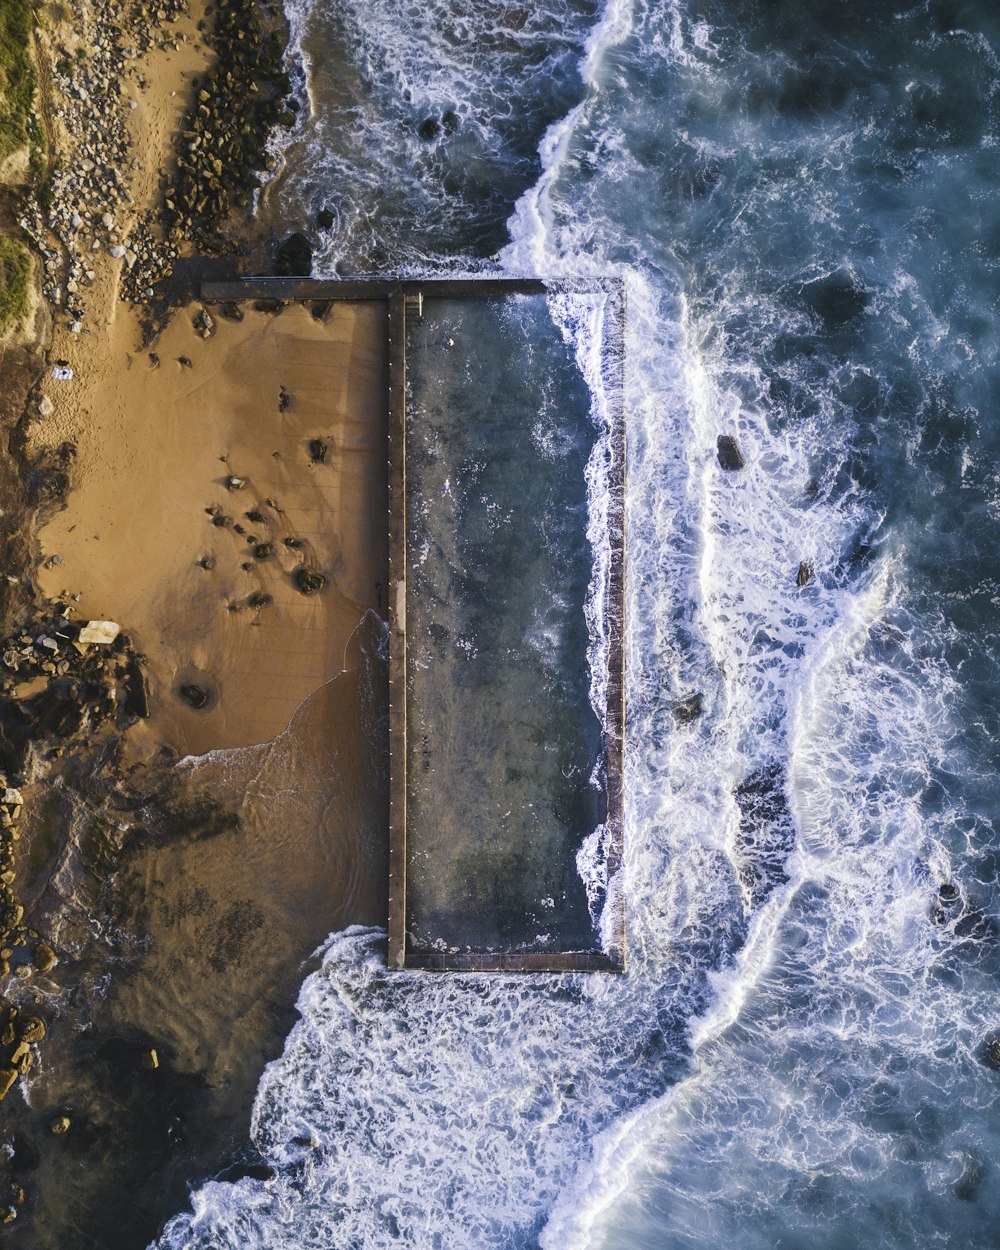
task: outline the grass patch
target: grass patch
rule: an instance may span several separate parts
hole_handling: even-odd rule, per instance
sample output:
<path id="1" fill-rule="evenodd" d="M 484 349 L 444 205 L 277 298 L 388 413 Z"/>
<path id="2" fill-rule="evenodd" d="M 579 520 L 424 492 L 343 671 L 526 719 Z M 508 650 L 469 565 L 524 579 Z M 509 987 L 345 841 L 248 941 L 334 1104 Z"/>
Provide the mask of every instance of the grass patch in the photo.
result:
<path id="1" fill-rule="evenodd" d="M 0 236 L 0 331 L 22 319 L 27 315 L 29 304 L 29 286 L 31 274 L 30 256 L 26 248 L 16 240 L 5 236 Z"/>
<path id="2" fill-rule="evenodd" d="M 35 74 L 30 55 L 34 14 L 36 0 L 0 0 L 0 161 L 29 142 L 29 129 L 35 86 Z"/>

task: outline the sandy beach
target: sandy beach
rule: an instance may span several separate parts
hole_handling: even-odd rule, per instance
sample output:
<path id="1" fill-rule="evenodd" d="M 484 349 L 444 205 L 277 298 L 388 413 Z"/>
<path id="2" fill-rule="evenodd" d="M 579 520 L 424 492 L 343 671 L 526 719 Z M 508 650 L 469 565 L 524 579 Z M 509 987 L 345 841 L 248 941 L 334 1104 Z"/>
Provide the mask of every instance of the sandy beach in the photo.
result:
<path id="1" fill-rule="evenodd" d="M 18 517 L 33 555 L 14 585 L 31 588 L 35 602 L 13 625 L 44 612 L 73 622 L 114 621 L 144 674 L 148 716 L 130 711 L 113 730 L 33 753 L 21 786 L 13 886 L 24 909 L 23 938 L 42 933 L 59 961 L 39 975 L 27 961 L 4 991 L 12 1007 L 39 1012 L 47 1030 L 40 1059 L 9 1095 L 11 1246 L 143 1246 L 196 1183 L 228 1166 L 252 1166 L 248 1114 L 263 1066 L 280 1051 L 309 958 L 329 933 L 351 924 L 383 924 L 386 904 L 385 653 L 387 344 L 383 305 L 204 306 L 197 299 L 198 257 L 179 217 L 168 234 L 157 223 L 174 170 L 177 135 L 196 116 L 221 52 L 211 44 L 211 5 L 169 3 L 154 22 L 110 0 L 56 16 L 36 33 L 40 100 L 58 165 L 54 203 L 43 213 L 29 203 L 39 255 L 35 273 L 48 300 L 5 336 L 3 358 L 21 361 L 22 378 L 5 414 L 29 481 L 44 471 L 60 488 L 38 496 L 44 511 Z M 194 301 L 150 309 L 131 300 L 181 260 Z M 268 254 L 245 213 L 232 218 L 230 249 Z M 9 687 L 21 699 L 58 679 L 54 672 Z M 274 62 L 274 17 L 260 36 Z"/>

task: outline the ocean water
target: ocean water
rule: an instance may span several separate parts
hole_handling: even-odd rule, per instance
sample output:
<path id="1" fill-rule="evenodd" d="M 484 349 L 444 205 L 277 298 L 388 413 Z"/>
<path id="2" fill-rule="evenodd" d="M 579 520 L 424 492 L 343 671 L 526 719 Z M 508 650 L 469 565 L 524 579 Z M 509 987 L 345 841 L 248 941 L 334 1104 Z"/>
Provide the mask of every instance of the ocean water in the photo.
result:
<path id="1" fill-rule="evenodd" d="M 409 1247 L 421 1250 L 649 1250 L 1000 1246 L 1000 1076 L 985 1063 L 985 1043 L 1000 1032 L 998 850 L 1000 451 L 997 302 L 1000 243 L 1000 12 L 987 0 L 627 3 L 518 7 L 467 0 L 299 0 L 294 23 L 313 111 L 287 149 L 284 210 L 303 221 L 334 194 L 339 217 L 319 249 L 328 272 L 390 267 L 565 275 L 621 273 L 627 282 L 628 584 L 625 898 L 630 962 L 624 977 L 386 976 L 381 932 L 334 933 L 298 1001 L 303 1016 L 260 1084 L 252 1131 L 276 1178 L 201 1186 L 161 1236 L 163 1249 Z M 562 321 L 596 406 L 605 381 L 586 316 Z M 715 454 L 719 434 L 736 437 L 746 467 L 725 473 Z M 677 717 L 679 701 L 700 694 L 701 716 Z"/>

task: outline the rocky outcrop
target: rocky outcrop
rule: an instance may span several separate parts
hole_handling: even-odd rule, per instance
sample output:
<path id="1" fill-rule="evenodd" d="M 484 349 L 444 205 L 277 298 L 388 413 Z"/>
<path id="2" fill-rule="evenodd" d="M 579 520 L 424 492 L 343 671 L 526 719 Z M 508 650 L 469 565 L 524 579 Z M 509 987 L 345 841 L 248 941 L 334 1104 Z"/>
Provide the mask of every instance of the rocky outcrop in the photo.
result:
<path id="1" fill-rule="evenodd" d="M 282 27 L 273 19 L 266 19 L 256 0 L 216 0 L 213 31 L 208 36 L 216 55 L 215 64 L 197 85 L 196 96 L 177 140 L 175 174 L 163 190 L 163 222 L 172 240 L 190 239 L 203 249 L 217 252 L 223 245 L 218 229 L 234 209 L 246 209 L 261 180 L 259 175 L 273 171 L 275 163 L 266 146 L 273 126 L 292 126 L 296 121 L 298 106 L 283 61 L 286 40 Z"/>

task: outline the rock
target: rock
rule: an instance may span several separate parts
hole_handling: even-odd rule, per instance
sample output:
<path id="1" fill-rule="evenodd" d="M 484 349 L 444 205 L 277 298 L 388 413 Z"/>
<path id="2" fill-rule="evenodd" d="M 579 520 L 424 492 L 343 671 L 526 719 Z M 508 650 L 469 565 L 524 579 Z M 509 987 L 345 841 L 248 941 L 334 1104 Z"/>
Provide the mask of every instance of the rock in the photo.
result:
<path id="1" fill-rule="evenodd" d="M 305 595 L 317 593 L 323 589 L 326 583 L 326 577 L 320 573 L 300 568 L 295 577 L 295 583 L 300 592 Z"/>
<path id="2" fill-rule="evenodd" d="M 58 956 L 51 946 L 44 942 L 37 942 L 32 955 L 32 961 L 35 968 L 40 974 L 46 974 L 54 968 L 58 962 Z"/>
<path id="3" fill-rule="evenodd" d="M 199 710 L 205 708 L 209 700 L 209 692 L 203 688 L 195 684 L 188 684 L 181 687 L 180 692 L 181 696 L 194 708 Z"/>
<path id="4" fill-rule="evenodd" d="M 335 214 L 329 209 L 324 207 L 317 214 L 317 224 L 320 228 L 327 229 L 331 228 L 335 222 Z"/>
<path id="5" fill-rule="evenodd" d="M 270 558 L 273 554 L 274 550 L 272 544 L 267 542 L 258 544 L 253 548 L 253 557 L 258 560 L 264 560 Z"/>
<path id="6" fill-rule="evenodd" d="M 62 1115 L 53 1119 L 50 1123 L 50 1131 L 53 1135 L 60 1136 L 65 1135 L 69 1130 L 71 1126 L 71 1122 L 68 1116 Z"/>
<path id="7" fill-rule="evenodd" d="M 114 225 L 114 217 L 109 213 L 104 213 L 101 218 L 102 224 L 106 229 L 112 229 Z"/>
<path id="8" fill-rule="evenodd" d="M 206 338 L 210 337 L 215 331 L 215 322 L 207 310 L 201 309 L 195 316 L 192 323 L 195 330 L 201 337 Z"/>
<path id="9" fill-rule="evenodd" d="M 265 607 L 272 603 L 272 596 L 265 592 L 258 591 L 250 595 L 248 599 L 248 603 L 251 608 L 258 609 Z"/>
<path id="10" fill-rule="evenodd" d="M 279 276 L 309 277 L 312 271 L 312 245 L 306 236 L 300 232 L 296 232 L 287 238 L 278 248 L 276 271 Z"/>
<path id="11" fill-rule="evenodd" d="M 150 1071 L 157 1070 L 159 1066 L 159 1061 L 158 1054 L 155 1048 L 151 1048 L 143 1052 L 141 1059 L 141 1064 L 143 1068 Z"/>
<path id="12" fill-rule="evenodd" d="M 987 1067 L 994 1071 L 1000 1072 L 1000 1036 L 995 1036 L 987 1040 L 983 1049 L 983 1061 Z"/>
<path id="13" fill-rule="evenodd" d="M 717 440 L 717 454 L 719 462 L 723 470 L 730 471 L 740 470 L 744 467 L 745 461 L 734 438 L 728 435 L 720 435 Z"/>
<path id="14" fill-rule="evenodd" d="M 426 118 L 418 127 L 417 132 L 419 137 L 423 140 L 429 142 L 436 138 L 440 132 L 441 128 L 440 122 L 434 118 Z"/>
<path id="15" fill-rule="evenodd" d="M 123 709 L 127 716 L 133 716 L 145 719 L 150 717 L 150 710 L 147 683 L 143 672 L 136 657 L 132 656 L 127 664 L 124 676 L 124 687 L 125 695 Z"/>
<path id="16" fill-rule="evenodd" d="M 694 693 L 673 706 L 672 712 L 673 718 L 677 724 L 689 724 L 702 714 L 703 708 L 701 693 Z"/>
<path id="17" fill-rule="evenodd" d="M 324 463 L 328 452 L 328 446 L 326 442 L 321 439 L 317 438 L 310 441 L 308 446 L 309 450 L 310 458 L 314 463 Z"/>
<path id="18" fill-rule="evenodd" d="M 244 313 L 241 303 L 233 301 L 225 303 L 221 306 L 220 311 L 222 316 L 230 320 L 237 322 L 241 322 L 244 318 Z"/>
<path id="19" fill-rule="evenodd" d="M 19 1075 L 18 1070 L 13 1067 L 2 1067 L 0 1070 L 0 1101 L 3 1100 L 13 1087 L 16 1082 Z"/>
<path id="20" fill-rule="evenodd" d="M 110 645 L 117 637 L 120 632 L 121 626 L 113 621 L 91 621 L 85 624 L 78 637 L 78 641 L 82 644 Z"/>
<path id="21" fill-rule="evenodd" d="M 247 484 L 247 479 L 234 475 L 230 475 L 225 481 L 226 489 L 231 491 L 242 490 Z"/>
<path id="22" fill-rule="evenodd" d="M 54 403 L 48 396 L 42 395 L 38 402 L 37 409 L 40 416 L 47 417 L 51 415 L 54 411 Z"/>
<path id="23" fill-rule="evenodd" d="M 121 259 L 125 254 L 126 248 L 121 245 L 115 245 L 109 248 L 109 253 L 112 258 L 117 259 Z"/>
<path id="24" fill-rule="evenodd" d="M 799 564 L 796 580 L 796 585 L 800 588 L 804 587 L 811 579 L 813 574 L 812 566 L 808 563 L 804 561 Z"/>
<path id="25" fill-rule="evenodd" d="M 43 1020 L 36 1016 L 28 1016 L 20 1030 L 20 1039 L 23 1044 L 36 1044 L 44 1038 L 46 1033 L 46 1028 Z"/>

